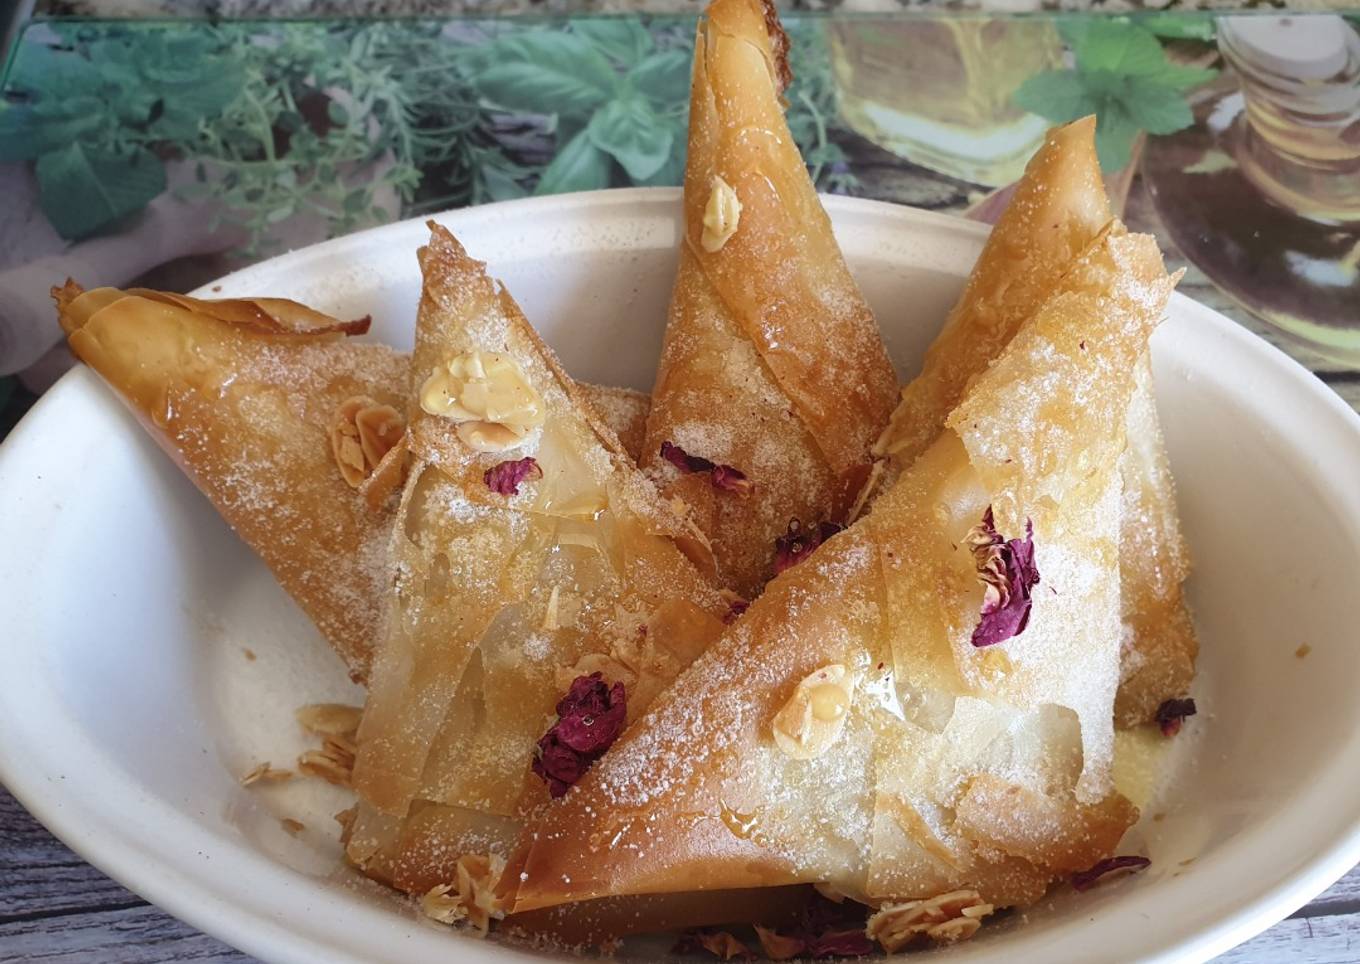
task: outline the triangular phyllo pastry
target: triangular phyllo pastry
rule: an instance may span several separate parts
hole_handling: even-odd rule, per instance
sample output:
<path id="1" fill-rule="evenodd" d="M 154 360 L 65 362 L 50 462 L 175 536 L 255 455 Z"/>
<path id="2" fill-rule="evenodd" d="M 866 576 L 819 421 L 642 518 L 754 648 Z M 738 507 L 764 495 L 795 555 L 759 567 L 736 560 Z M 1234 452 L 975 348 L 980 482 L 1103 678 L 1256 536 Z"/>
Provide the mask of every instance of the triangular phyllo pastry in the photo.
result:
<path id="1" fill-rule="evenodd" d="M 122 396 L 146 428 L 205 494 L 234 530 L 258 553 L 347 664 L 355 679 L 363 678 L 379 627 L 379 605 L 389 581 L 386 550 L 392 514 L 385 498 L 399 486 L 408 365 L 406 357 L 382 345 L 351 342 L 344 336 L 365 332 L 369 319 L 345 323 L 285 299 L 203 299 L 146 290 L 82 289 L 70 282 L 53 292 L 72 351 Z"/>
<path id="2" fill-rule="evenodd" d="M 784 117 L 781 94 L 789 80 L 786 37 L 769 0 L 714 0 L 699 25 L 695 47 L 680 259 L 649 418 L 642 466 L 691 509 L 700 526 L 710 537 L 724 584 L 750 599 L 774 571 L 775 541 L 841 518 L 869 463 L 869 449 L 893 410 L 897 381 L 872 314 L 851 276 Z"/>
<path id="3" fill-rule="evenodd" d="M 484 896 L 523 816 L 565 789 L 608 746 L 608 741 L 723 630 L 731 605 L 677 546 L 706 562 L 704 540 L 643 477 L 508 295 L 444 228 L 432 224 L 431 242 L 419 252 L 424 281 L 411 371 L 415 397 L 408 410 L 407 446 L 412 460 L 393 530 L 392 551 L 396 575 L 358 738 L 352 782 L 361 799 L 349 833 L 347 853 L 364 871 L 418 895 L 474 879 Z M 454 895 L 462 912 L 477 908 L 479 899 Z"/>
<path id="4" fill-rule="evenodd" d="M 923 898 L 940 898 L 963 930 L 991 908 L 1034 902 L 1052 880 L 1085 870 L 1111 854 L 1137 811 L 1112 785 L 1113 710 L 1120 658 L 1120 461 L 1136 367 L 1172 287 L 1153 239 L 1116 229 L 1098 236 L 984 373 L 973 381 L 941 433 L 863 518 L 775 579 L 717 643 L 699 658 L 564 798 L 551 805 L 523 836 L 514 861 L 517 911 L 610 895 L 815 883 L 878 907 L 869 929 L 891 948 L 906 939 Z"/>
<path id="5" fill-rule="evenodd" d="M 960 298 L 926 356 L 921 373 L 905 387 L 889 426 L 875 445 L 875 455 L 882 459 L 880 486 L 889 483 L 940 436 L 948 413 L 1058 285 L 1077 259 L 1113 218 L 1094 148 L 1095 117 L 1088 117 L 1052 131 L 1030 164 L 984 248 Z M 1116 714 L 1121 726 L 1150 721 L 1164 701 L 1184 695 L 1193 677 L 1198 644 L 1181 589 L 1189 571 L 1153 390 L 1150 354 L 1145 352 L 1137 362 L 1137 383 L 1128 412 L 1128 446 L 1120 461 L 1125 484 L 1120 555 L 1126 640 Z"/>

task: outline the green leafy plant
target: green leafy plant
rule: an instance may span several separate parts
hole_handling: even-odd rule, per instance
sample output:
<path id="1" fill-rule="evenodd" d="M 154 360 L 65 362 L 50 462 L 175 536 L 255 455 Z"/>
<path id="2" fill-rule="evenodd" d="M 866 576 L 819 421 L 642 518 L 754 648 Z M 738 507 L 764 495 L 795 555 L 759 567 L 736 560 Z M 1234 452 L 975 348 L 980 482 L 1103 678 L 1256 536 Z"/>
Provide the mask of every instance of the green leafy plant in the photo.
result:
<path id="1" fill-rule="evenodd" d="M 538 174 L 533 193 L 544 194 L 599 188 L 621 183 L 646 184 L 678 184 L 683 168 L 683 154 L 673 149 L 684 141 L 690 54 L 682 45 L 659 46 L 654 37 L 638 20 L 630 19 L 575 19 L 565 31 L 546 28 L 511 31 L 469 51 L 463 65 L 466 75 L 489 105 L 503 110 L 549 115 L 555 130 L 557 154 Z"/>
<path id="2" fill-rule="evenodd" d="M 273 246 L 280 226 L 297 216 L 320 218 L 330 235 L 414 213 L 516 197 L 626 184 L 680 184 L 683 172 L 693 31 L 691 21 L 583 18 L 552 26 L 502 22 L 381 21 L 256 24 L 80 24 L 49 27 L 23 42 L 0 112 L 0 161 L 32 161 L 45 214 L 62 235 L 75 240 L 114 226 L 168 188 L 166 164 L 183 161 L 191 182 L 175 177 L 178 195 L 204 202 L 214 217 L 245 227 L 249 240 L 238 253 L 251 257 Z M 795 81 L 788 94 L 790 127 L 820 188 L 847 192 L 858 186 L 831 134 L 837 97 L 820 23 L 793 24 Z"/>
<path id="3" fill-rule="evenodd" d="M 241 83 L 241 67 L 201 34 L 182 32 L 129 33 L 115 28 L 104 33 L 77 29 L 64 36 L 65 46 L 26 45 L 21 49 L 9 80 L 12 101 L 0 111 L 0 162 L 34 160 L 43 209 L 58 232 L 71 240 L 84 237 L 137 210 L 165 189 L 166 177 L 158 150 L 164 144 L 193 137 L 202 119 L 220 112 L 236 95 Z"/>
<path id="4" fill-rule="evenodd" d="M 1093 113 L 1097 115 L 1097 148 L 1101 165 L 1106 170 L 1119 170 L 1129 162 L 1133 142 L 1140 131 L 1165 135 L 1189 126 L 1194 120 L 1184 92 L 1215 77 L 1215 71 L 1170 63 L 1153 32 L 1127 20 L 1092 18 L 1063 22 L 1059 30 L 1073 51 L 1074 68 L 1044 72 L 1028 79 L 1015 93 L 1018 106 L 1060 124 Z"/>

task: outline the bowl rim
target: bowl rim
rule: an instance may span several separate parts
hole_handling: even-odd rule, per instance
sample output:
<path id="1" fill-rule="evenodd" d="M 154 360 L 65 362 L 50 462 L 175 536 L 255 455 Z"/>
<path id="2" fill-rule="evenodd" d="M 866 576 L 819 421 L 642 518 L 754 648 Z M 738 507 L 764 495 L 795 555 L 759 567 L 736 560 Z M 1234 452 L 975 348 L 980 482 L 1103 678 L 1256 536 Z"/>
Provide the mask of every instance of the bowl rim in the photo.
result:
<path id="1" fill-rule="evenodd" d="M 72 719 L 47 717 L 44 745 L 27 746 L 18 738 L 0 739 L 0 780 L 33 815 L 81 857 L 174 916 L 253 955 L 275 961 L 371 961 L 355 954 L 344 938 L 365 929 L 391 927 L 393 914 L 349 894 L 338 894 L 321 908 L 309 901 L 307 919 L 284 919 L 271 899 L 298 888 L 298 874 L 146 794 L 136 821 L 115 820 L 61 789 L 64 766 L 80 761 L 90 775 L 86 787 L 113 786 L 136 796 L 140 789 L 131 776 L 105 760 Z M 1171 926 L 1151 928 L 1135 959 L 1151 961 L 1207 959 L 1266 929 L 1316 895 L 1360 861 L 1360 796 L 1353 792 L 1349 816 L 1327 822 L 1304 818 L 1299 799 L 1319 797 L 1333 781 L 1319 780 L 1293 794 L 1283 808 L 1251 829 L 1247 841 L 1231 841 L 1202 863 L 1220 863 L 1225 873 L 1251 840 L 1280 834 L 1283 840 L 1311 837 L 1317 845 L 1292 857 L 1278 876 L 1243 887 L 1231 902 L 1212 898 Z M 238 284 L 266 266 L 305 272 L 311 263 L 375 244 L 407 243 L 423 236 L 423 222 L 434 219 L 468 235 L 479 225 L 511 217 L 597 215 L 621 208 L 625 218 L 675 217 L 682 196 L 678 188 L 634 188 L 514 200 L 395 222 L 304 248 L 249 266 L 202 287 L 195 294 L 211 296 L 213 286 Z M 1218 313 L 1177 292 L 1167 312 L 1174 319 L 1185 319 L 1243 365 L 1287 382 L 1313 418 L 1329 413 L 1328 431 L 1360 467 L 1360 416 L 1301 363 Z M 0 493 L 32 486 L 24 467 L 44 450 L 40 439 L 72 409 L 95 402 L 103 390 L 96 375 L 82 368 L 68 373 L 37 402 L 0 448 Z M 8 647 L 19 671 L 0 678 L 0 733 L 21 734 L 25 708 L 44 704 L 38 646 L 23 647 L 24 629 L 37 636 L 37 621 L 17 604 L 15 645 Z M 952 232 L 980 244 L 990 228 L 958 217 L 879 201 L 825 196 L 828 214 L 893 219 L 905 229 Z M 203 845 L 198 853 L 212 864 L 211 874 L 186 860 L 166 861 L 146 844 L 157 839 L 187 839 Z M 444 955 L 523 960 L 525 948 L 487 942 L 480 945 L 450 944 L 438 934 Z M 1334 761 L 1321 772 L 1335 776 L 1343 759 L 1360 760 L 1360 733 L 1339 743 Z M 0 501 L 0 533 L 23 515 L 8 498 Z M 41 750 L 54 745 L 82 750 L 74 759 L 52 760 Z M 996 946 L 1003 954 L 1022 949 L 1019 932 Z M 251 887 L 222 888 L 220 880 L 251 880 Z M 1165 888 L 1188 891 L 1189 874 Z M 15 564 L 0 562 L 0 577 Z"/>

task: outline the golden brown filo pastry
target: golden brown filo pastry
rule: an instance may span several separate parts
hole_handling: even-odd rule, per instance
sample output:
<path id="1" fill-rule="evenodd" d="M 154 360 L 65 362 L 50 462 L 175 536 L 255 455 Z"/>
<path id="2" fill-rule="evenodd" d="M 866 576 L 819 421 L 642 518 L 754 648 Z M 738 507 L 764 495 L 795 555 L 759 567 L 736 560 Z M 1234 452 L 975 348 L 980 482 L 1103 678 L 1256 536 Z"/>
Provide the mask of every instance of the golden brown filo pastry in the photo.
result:
<path id="1" fill-rule="evenodd" d="M 401 481 L 402 453 L 395 444 L 403 433 L 410 357 L 381 345 L 351 341 L 344 336 L 364 332 L 368 321 L 345 323 L 284 299 L 200 299 L 143 289 L 83 289 L 70 281 L 53 292 L 73 351 L 121 394 L 150 431 L 238 533 L 259 554 L 337 652 L 356 681 L 366 680 L 387 587 L 386 543 L 396 505 L 388 496 Z M 631 440 L 635 459 L 649 402 L 644 393 L 583 384 L 582 392 L 608 426 Z"/>
<path id="2" fill-rule="evenodd" d="M 1120 461 L 1135 369 L 1172 287 L 1152 238 L 1112 230 L 1097 238 L 959 403 L 944 431 L 864 517 L 775 579 L 719 641 L 694 663 L 581 781 L 527 830 L 511 866 L 520 875 L 514 906 L 520 911 L 609 895 L 815 883 L 875 905 L 972 888 L 978 901 L 1003 906 L 1034 902 L 1050 882 L 1108 857 L 1137 812 L 1112 786 L 1113 711 L 1120 653 Z"/>
<path id="3" fill-rule="evenodd" d="M 788 81 L 787 41 L 771 4 L 759 0 L 714 0 L 699 25 L 695 48 L 680 260 L 648 423 L 642 467 L 689 507 L 712 541 L 724 585 L 750 598 L 771 574 L 775 544 L 795 518 L 805 527 L 842 516 L 869 462 L 869 448 L 891 413 L 897 381 L 871 312 L 851 277 L 784 117 L 781 93 Z"/>
<path id="4" fill-rule="evenodd" d="M 901 400 L 874 451 L 882 461 L 880 485 L 896 477 L 939 436 L 949 411 L 1056 287 L 1076 258 L 1113 218 L 1094 148 L 1095 118 L 1091 116 L 1052 131 L 1031 161 L 1006 210 L 993 231 L 941 333 L 928 350 L 920 375 L 903 388 Z M 1146 353 L 1137 362 L 1137 383 L 1128 412 L 1128 445 L 1121 462 L 1124 486 L 1120 563 L 1123 571 L 1123 617 L 1126 637 L 1116 714 L 1121 727 L 1148 722 L 1164 700 L 1185 694 L 1193 677 L 1198 644 L 1182 592 L 1190 567 L 1175 504 L 1175 495 L 1153 393 L 1150 355 Z"/>
<path id="5" fill-rule="evenodd" d="M 633 389 L 577 382 L 581 394 L 603 423 L 615 434 L 624 451 L 635 464 L 641 460 L 646 429 L 646 421 L 650 410 L 651 400 L 647 394 Z"/>
<path id="6" fill-rule="evenodd" d="M 72 351 L 109 383 L 245 542 L 254 549 L 339 654 L 356 680 L 363 677 L 379 625 L 379 603 L 388 580 L 386 547 L 391 516 L 384 499 L 400 481 L 400 450 L 408 368 L 405 357 L 382 345 L 351 342 L 345 336 L 365 332 L 369 319 L 345 323 L 285 299 L 200 299 L 149 290 L 83 289 L 71 281 L 53 292 Z"/>
<path id="7" fill-rule="evenodd" d="M 484 895 L 525 814 L 549 799 L 550 785 L 531 772 L 538 742 L 554 719 L 554 707 L 577 679 L 598 673 L 608 687 L 623 684 L 628 718 L 640 714 L 653 696 L 722 632 L 730 604 L 678 547 L 706 563 L 703 536 L 659 497 L 524 318 L 514 301 L 444 228 L 431 224 L 431 242 L 419 252 L 424 284 L 418 319 L 407 443 L 412 461 L 392 534 L 396 578 L 360 728 L 352 783 L 361 800 L 349 833 L 347 853 L 366 872 L 421 895 L 471 876 Z"/>

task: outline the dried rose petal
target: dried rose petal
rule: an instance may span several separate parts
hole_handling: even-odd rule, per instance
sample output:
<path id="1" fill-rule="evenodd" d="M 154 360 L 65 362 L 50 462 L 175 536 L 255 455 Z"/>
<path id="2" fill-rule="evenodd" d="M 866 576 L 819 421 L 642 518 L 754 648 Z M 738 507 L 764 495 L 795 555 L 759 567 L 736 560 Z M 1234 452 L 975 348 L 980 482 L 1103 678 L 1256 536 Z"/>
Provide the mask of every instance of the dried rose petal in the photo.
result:
<path id="1" fill-rule="evenodd" d="M 715 463 L 702 457 L 689 455 L 684 449 L 668 441 L 663 441 L 660 450 L 660 455 L 684 473 L 693 473 L 710 472 L 717 467 Z"/>
<path id="2" fill-rule="evenodd" d="M 1027 625 L 1032 606 L 1031 592 L 1041 579 L 1034 560 L 1033 526 L 1027 521 L 1025 539 L 1004 540 L 995 528 L 993 510 L 989 504 L 981 524 L 969 531 L 966 543 L 974 557 L 979 579 L 984 584 L 984 595 L 979 622 L 971 637 L 972 646 L 981 648 L 1001 643 L 1023 632 Z"/>
<path id="3" fill-rule="evenodd" d="M 844 526 L 831 522 L 822 522 L 815 526 L 804 528 L 798 519 L 792 519 L 789 524 L 786 534 L 777 538 L 775 544 L 774 570 L 776 575 L 799 563 L 819 547 L 822 543 L 844 529 Z"/>
<path id="4" fill-rule="evenodd" d="M 1180 730 L 1185 719 L 1190 716 L 1196 715 L 1197 709 L 1194 698 L 1174 698 L 1167 700 L 1160 705 L 1155 714 L 1155 718 L 1164 736 L 1168 737 L 1175 736 Z"/>
<path id="5" fill-rule="evenodd" d="M 750 605 L 749 601 L 738 598 L 734 598 L 729 603 L 729 610 L 723 617 L 723 622 L 729 625 L 735 622 L 740 616 L 746 612 Z"/>
<path id="6" fill-rule="evenodd" d="M 1084 891 L 1094 886 L 1109 874 L 1121 871 L 1138 871 L 1151 865 L 1149 858 L 1138 856 L 1117 856 L 1101 860 L 1089 869 L 1074 874 L 1071 879 L 1072 886 L 1078 891 Z"/>
<path id="7" fill-rule="evenodd" d="M 807 942 L 807 952 L 810 957 L 818 958 L 827 957 L 860 957 L 873 953 L 876 949 L 874 942 L 868 937 L 862 925 L 857 928 L 827 932 Z"/>
<path id="8" fill-rule="evenodd" d="M 491 490 L 505 496 L 519 495 L 519 486 L 522 482 L 542 479 L 543 473 L 536 460 L 530 456 L 523 459 L 503 461 L 484 472 L 484 481 Z"/>
<path id="9" fill-rule="evenodd" d="M 661 456 L 682 472 L 688 474 L 710 472 L 710 481 L 716 489 L 745 495 L 752 491 L 754 485 L 743 472 L 729 465 L 715 463 L 705 458 L 688 454 L 684 449 L 668 441 L 663 441 L 660 451 Z"/>
<path id="10" fill-rule="evenodd" d="M 622 731 L 626 718 L 626 695 L 623 683 L 615 683 L 611 689 L 604 681 L 602 673 L 597 672 L 574 679 L 567 693 L 557 704 L 558 720 L 538 742 L 539 753 L 532 765 L 533 772 L 547 782 L 551 796 L 560 797 L 581 778 L 592 763 L 603 755 Z"/>
<path id="11" fill-rule="evenodd" d="M 712 484 L 719 489 L 740 494 L 747 494 L 754 488 L 753 483 L 739 470 L 727 465 L 716 465 L 712 471 L 711 476 Z"/>
<path id="12" fill-rule="evenodd" d="M 780 934 L 771 930 L 763 934 L 756 930 L 767 951 L 773 941 L 784 951 L 799 944 L 798 956 L 813 958 L 864 956 L 875 952 L 875 945 L 866 933 L 865 924 L 869 908 L 852 900 L 832 901 L 819 892 L 812 895 L 800 910 L 798 924 L 790 933 Z"/>

